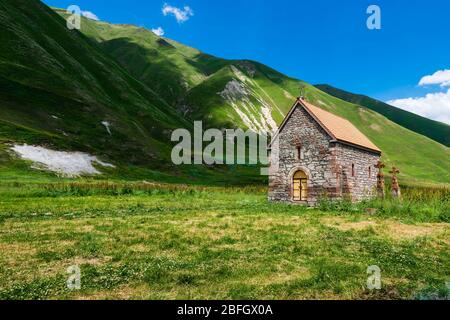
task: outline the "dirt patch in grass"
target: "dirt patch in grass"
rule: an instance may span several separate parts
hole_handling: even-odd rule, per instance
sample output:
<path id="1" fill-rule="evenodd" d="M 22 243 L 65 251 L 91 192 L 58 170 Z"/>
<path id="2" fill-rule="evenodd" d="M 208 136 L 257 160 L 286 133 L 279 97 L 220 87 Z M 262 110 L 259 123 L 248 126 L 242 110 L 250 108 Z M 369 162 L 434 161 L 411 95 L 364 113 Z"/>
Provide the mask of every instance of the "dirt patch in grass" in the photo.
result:
<path id="1" fill-rule="evenodd" d="M 66 274 L 69 267 L 73 266 L 77 266 L 81 267 L 87 265 L 96 266 L 100 266 L 105 264 L 111 261 L 112 257 L 87 258 L 77 257 L 45 263 L 39 262 L 38 267 L 33 270 L 33 277 L 53 277 L 59 274 Z"/>
<path id="2" fill-rule="evenodd" d="M 332 217 L 330 218 L 326 218 L 322 219 L 322 222 L 327 226 L 336 228 L 340 230 L 341 231 L 359 231 L 364 230 L 370 227 L 374 227 L 378 226 L 376 221 L 369 220 L 353 222 L 354 221 L 347 221 L 346 219 L 338 217 Z"/>
<path id="3" fill-rule="evenodd" d="M 298 269 L 291 272 L 282 272 L 282 271 L 271 274 L 270 276 L 266 275 L 263 276 L 259 275 L 252 277 L 245 281 L 246 284 L 253 285 L 257 285 L 261 286 L 277 284 L 283 284 L 291 282 L 302 279 L 306 279 L 310 277 L 311 273 L 309 269 L 305 267 L 299 267 Z"/>
<path id="4" fill-rule="evenodd" d="M 130 251 L 140 253 L 144 252 L 148 252 L 150 250 L 148 246 L 145 244 L 141 243 L 139 244 L 131 245 L 129 248 Z"/>
<path id="5" fill-rule="evenodd" d="M 70 263 L 73 265 L 88 265 L 97 266 L 105 264 L 111 261 L 112 257 L 108 257 L 104 256 L 105 257 L 95 258 L 87 258 L 77 257 L 73 259 L 70 259 L 66 260 L 66 263 Z"/>
<path id="6" fill-rule="evenodd" d="M 364 230 L 370 227 L 374 227 L 378 224 L 376 222 L 372 221 L 362 221 L 358 222 L 350 222 L 344 223 L 338 226 L 339 229 L 343 231 L 348 231 L 350 230 L 355 231 L 359 231 Z"/>
<path id="7" fill-rule="evenodd" d="M 118 300 L 142 300 L 147 299 L 151 291 L 149 286 L 145 284 L 139 284 L 135 285 L 131 284 L 126 284 L 128 285 L 121 286 L 113 290 L 101 291 L 79 295 L 73 297 L 74 300 L 103 300 L 107 299 Z"/>
<path id="8" fill-rule="evenodd" d="M 9 256 L 14 255 L 12 256 L 23 255 L 33 255 L 37 252 L 36 248 L 25 243 L 0 243 L 0 252 L 5 256 Z"/>
<path id="9" fill-rule="evenodd" d="M 25 243 L 0 243 L 0 262 L 6 267 L 15 269 L 16 268 L 22 269 L 26 266 L 30 266 L 34 264 L 38 261 L 35 256 L 38 251 L 36 248 Z"/>
<path id="10" fill-rule="evenodd" d="M 370 125 L 370 128 L 375 131 L 380 132 L 382 131 L 382 129 L 379 125 L 375 124 L 371 124 L 373 125 Z"/>
<path id="11" fill-rule="evenodd" d="M 402 222 L 391 220 L 366 220 L 353 222 L 341 217 L 328 217 L 321 220 L 326 226 L 337 228 L 338 230 L 345 231 L 360 231 L 372 227 L 376 233 L 385 237 L 395 240 L 410 240 L 421 237 L 430 236 L 439 236 L 447 233 L 450 237 L 450 224 L 446 223 L 426 223 L 410 225 L 401 223 Z"/>
<path id="12" fill-rule="evenodd" d="M 440 234 L 447 233 L 450 237 L 450 224 L 444 223 L 426 223 L 422 224 L 412 225 L 403 224 L 399 222 L 387 221 L 382 225 L 386 228 L 381 228 L 383 234 L 395 240 L 412 239 L 420 237 L 431 236 L 436 236 Z"/>

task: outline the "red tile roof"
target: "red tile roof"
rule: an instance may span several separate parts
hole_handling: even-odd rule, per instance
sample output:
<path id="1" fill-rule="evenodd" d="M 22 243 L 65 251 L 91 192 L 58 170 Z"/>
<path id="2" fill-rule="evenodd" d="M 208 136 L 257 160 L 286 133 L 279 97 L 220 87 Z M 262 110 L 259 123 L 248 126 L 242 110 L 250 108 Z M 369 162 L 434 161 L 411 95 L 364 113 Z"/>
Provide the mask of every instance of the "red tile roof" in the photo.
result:
<path id="1" fill-rule="evenodd" d="M 289 113 L 283 122 L 277 134 L 280 132 L 290 117 L 297 106 L 302 106 L 321 126 L 334 140 L 346 143 L 381 153 L 381 150 L 373 143 L 349 121 L 341 117 L 337 116 L 314 105 L 303 99 L 298 99 Z"/>

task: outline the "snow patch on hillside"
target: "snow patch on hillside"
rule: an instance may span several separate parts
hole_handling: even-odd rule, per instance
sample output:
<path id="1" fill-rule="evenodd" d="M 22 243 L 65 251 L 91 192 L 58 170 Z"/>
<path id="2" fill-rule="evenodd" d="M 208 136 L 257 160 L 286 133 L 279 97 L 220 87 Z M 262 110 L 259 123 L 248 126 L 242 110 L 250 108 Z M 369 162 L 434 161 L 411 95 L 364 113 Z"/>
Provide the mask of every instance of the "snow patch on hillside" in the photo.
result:
<path id="1" fill-rule="evenodd" d="M 25 145 L 15 145 L 11 147 L 11 150 L 18 154 L 22 159 L 34 162 L 33 168 L 47 170 L 55 172 L 63 176 L 70 177 L 76 177 L 84 174 L 91 175 L 102 174 L 93 165 L 94 162 L 104 167 L 115 167 L 114 165 L 101 161 L 95 156 L 80 152 L 73 152 L 57 151 L 38 146 L 32 146 L 24 144 Z"/>

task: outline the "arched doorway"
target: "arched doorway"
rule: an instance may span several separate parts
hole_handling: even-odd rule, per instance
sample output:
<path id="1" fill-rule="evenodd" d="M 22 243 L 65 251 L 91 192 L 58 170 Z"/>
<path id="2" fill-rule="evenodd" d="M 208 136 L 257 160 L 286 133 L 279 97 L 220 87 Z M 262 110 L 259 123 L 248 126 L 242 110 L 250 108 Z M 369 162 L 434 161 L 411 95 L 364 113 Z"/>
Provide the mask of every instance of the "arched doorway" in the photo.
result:
<path id="1" fill-rule="evenodd" d="M 304 172 L 300 170 L 295 173 L 293 177 L 293 200 L 296 201 L 307 201 L 308 195 L 308 180 L 307 176 Z"/>

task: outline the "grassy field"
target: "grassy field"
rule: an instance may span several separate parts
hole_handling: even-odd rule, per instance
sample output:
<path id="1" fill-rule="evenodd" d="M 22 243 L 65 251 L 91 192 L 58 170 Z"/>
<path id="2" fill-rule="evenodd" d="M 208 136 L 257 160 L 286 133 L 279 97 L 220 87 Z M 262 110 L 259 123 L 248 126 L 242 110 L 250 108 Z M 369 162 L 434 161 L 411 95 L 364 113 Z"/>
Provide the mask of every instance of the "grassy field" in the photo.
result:
<path id="1" fill-rule="evenodd" d="M 447 284 L 450 280 L 450 190 L 430 184 L 450 185 L 450 148 L 428 138 L 446 143 L 447 126 L 389 109 L 361 100 L 347 102 L 254 61 L 221 59 L 168 39 L 158 37 L 148 30 L 128 25 L 115 25 L 83 18 L 81 32 L 68 30 L 61 10 L 56 12 L 37 0 L 1 0 L 0 5 L 0 161 L 0 299 L 160 299 L 169 298 L 200 299 L 273 299 L 372 299 L 443 298 L 448 296 Z M 309 101 L 350 121 L 383 150 L 383 160 L 388 167 L 399 167 L 401 183 L 431 186 L 404 188 L 404 200 L 373 201 L 356 205 L 347 202 L 333 203 L 324 200 L 314 209 L 266 202 L 266 177 L 260 176 L 258 166 L 175 166 L 171 158 L 173 129 L 182 128 L 193 130 L 193 121 L 204 120 L 204 128 L 269 128 L 282 121 L 300 90 Z M 52 173 L 33 169 L 33 164 L 10 152 L 15 144 L 36 145 L 59 151 L 83 151 L 116 166 L 99 169 L 103 174 L 88 180 L 62 178 Z M 383 288 L 377 291 L 366 290 L 367 268 L 372 265 L 381 267 Z M 75 265 L 81 267 L 81 291 L 67 289 L 67 268 Z"/>
<path id="2" fill-rule="evenodd" d="M 401 203 L 391 200 L 353 205 L 344 203 L 332 204 L 323 201 L 317 210 L 282 204 L 268 204 L 264 187 L 223 188 L 135 183 L 78 182 L 26 186 L 19 183 L 0 184 L 0 299 L 278 299 L 410 299 L 445 298 L 449 294 L 446 284 L 450 279 L 450 198 L 448 189 L 405 189 L 405 198 Z M 382 290 L 367 290 L 367 267 L 375 264 L 381 268 Z M 77 264 L 81 270 L 81 290 L 67 290 L 67 267 Z"/>

